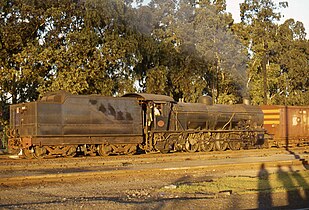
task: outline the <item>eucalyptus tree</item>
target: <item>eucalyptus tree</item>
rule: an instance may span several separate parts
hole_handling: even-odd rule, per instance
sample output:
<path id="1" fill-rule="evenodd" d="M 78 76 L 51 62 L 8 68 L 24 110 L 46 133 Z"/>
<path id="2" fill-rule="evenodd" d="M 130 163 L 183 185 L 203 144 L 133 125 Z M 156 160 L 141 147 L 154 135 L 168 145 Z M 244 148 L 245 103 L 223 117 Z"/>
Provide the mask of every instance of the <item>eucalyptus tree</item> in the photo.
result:
<path id="1" fill-rule="evenodd" d="M 272 87 L 276 82 L 276 71 L 278 71 L 279 66 L 274 63 L 271 63 L 272 52 L 274 51 L 275 43 L 274 37 L 275 37 L 277 29 L 275 22 L 280 19 L 280 14 L 277 10 L 276 6 L 272 0 L 246 0 L 240 4 L 240 9 L 241 23 L 233 25 L 234 30 L 242 40 L 244 45 L 247 47 L 248 55 L 250 59 L 248 63 L 249 71 L 249 79 L 248 83 L 253 103 L 258 104 L 262 103 L 267 104 L 269 100 L 271 100 L 272 95 L 271 91 Z"/>
<path id="2" fill-rule="evenodd" d="M 43 92 L 53 90 L 63 89 L 70 92 L 87 94 L 92 93 L 98 93 L 106 95 L 111 95 L 128 90 L 132 89 L 128 83 L 130 75 L 130 66 L 129 62 L 133 60 L 130 56 L 134 50 L 135 44 L 130 33 L 125 26 L 125 12 L 130 8 L 121 1 L 104 1 L 88 0 L 90 1 L 80 2 L 72 11 L 72 6 L 67 10 L 61 12 L 62 16 L 54 16 L 52 10 L 50 17 L 53 27 L 44 34 L 44 41 L 45 49 L 54 51 L 50 58 L 50 73 L 44 84 L 39 91 Z"/>
<path id="3" fill-rule="evenodd" d="M 135 56 L 136 64 L 132 65 L 137 81 L 138 90 L 144 92 L 164 94 L 170 95 L 176 98 L 183 97 L 182 90 L 186 89 L 182 82 L 183 81 L 188 81 L 189 75 L 186 77 L 181 76 L 183 68 L 184 69 L 188 62 L 184 61 L 188 54 L 182 54 L 179 47 L 179 41 L 175 32 L 172 27 L 175 18 L 173 12 L 176 7 L 175 2 L 169 1 L 155 1 L 151 1 L 149 5 L 139 7 L 134 12 L 135 15 L 129 20 L 129 26 L 134 28 L 137 35 L 138 43 Z M 196 94 L 194 92 L 191 94 L 187 91 L 188 96 Z M 178 83 L 174 83 L 176 79 Z M 191 59 L 191 64 L 193 60 Z"/>
<path id="4" fill-rule="evenodd" d="M 39 83 L 36 76 L 45 74 L 38 69 L 39 64 L 36 60 L 35 56 L 39 53 L 40 49 L 38 42 L 38 31 L 42 26 L 44 9 L 39 6 L 35 6 L 32 1 L 20 1 L 18 0 L 14 1 L 8 0 L 0 2 L 0 84 L 0 88 L 1 98 L 5 104 L 9 102 L 15 103 L 29 100 L 33 100 L 37 97 L 38 93 L 36 89 Z"/>
<path id="5" fill-rule="evenodd" d="M 47 4 L 49 8 L 50 1 L 40 2 L 28 0 L 4 0 L 0 2 L 0 90 L 1 118 L 7 121 L 9 117 L 8 104 L 35 100 L 38 96 L 37 88 L 39 87 L 40 82 L 39 77 L 44 76 L 46 72 L 41 67 L 41 62 L 37 57 L 42 49 L 38 42 L 39 38 L 38 31 L 44 27 L 44 14 Z"/>
<path id="6" fill-rule="evenodd" d="M 239 101 L 241 96 L 247 96 L 246 84 L 247 80 L 246 69 L 246 64 L 247 58 L 244 49 L 245 49 L 237 37 L 232 33 L 231 28 L 233 21 L 231 14 L 226 13 L 226 4 L 225 0 L 220 1 L 199 1 L 199 6 L 196 11 L 195 32 L 197 37 L 196 42 L 197 51 L 207 60 L 212 64 L 211 69 L 213 73 L 212 80 L 212 94 L 215 99 L 215 102 L 224 103 L 234 103 Z"/>
<path id="7" fill-rule="evenodd" d="M 241 44 L 231 32 L 230 27 L 232 20 L 231 15 L 225 12 L 225 1 L 198 1 L 188 0 L 172 1 L 152 0 L 149 6 L 153 12 L 155 17 L 154 19 L 157 23 L 152 33 L 154 38 L 169 47 L 173 56 L 166 58 L 161 58 L 161 63 L 164 63 L 164 59 L 168 61 L 165 73 L 169 83 L 167 87 L 171 87 L 169 93 L 176 98 L 183 97 L 189 101 L 196 101 L 198 97 L 204 94 L 209 94 L 213 96 L 216 102 L 224 103 L 230 101 L 236 102 L 239 98 L 241 85 L 237 85 L 232 88 L 236 81 L 245 81 L 245 64 L 246 58 L 243 53 Z"/>
<path id="8" fill-rule="evenodd" d="M 305 38 L 305 30 L 302 23 L 289 20 L 282 24 L 278 24 L 281 15 L 278 11 L 280 7 L 286 7 L 289 5 L 285 2 L 281 2 L 278 7 L 272 0 L 246 0 L 240 5 L 241 13 L 241 23 L 233 25 L 233 30 L 241 39 L 243 43 L 247 48 L 249 60 L 248 64 L 249 72 L 249 78 L 248 82 L 253 104 L 304 104 L 308 97 L 307 82 L 308 60 L 308 53 L 306 53 L 308 46 L 308 42 Z"/>
<path id="9" fill-rule="evenodd" d="M 305 29 L 302 23 L 298 21 L 291 19 L 287 19 L 284 23 L 280 25 L 278 29 L 276 38 L 277 42 L 277 46 L 276 53 L 274 57 L 276 57 L 276 61 L 280 67 L 280 70 L 277 76 L 278 80 L 277 93 L 274 98 L 274 103 L 278 104 L 297 105 L 309 105 L 309 74 L 308 76 L 309 68 L 309 43 L 306 37 Z"/>

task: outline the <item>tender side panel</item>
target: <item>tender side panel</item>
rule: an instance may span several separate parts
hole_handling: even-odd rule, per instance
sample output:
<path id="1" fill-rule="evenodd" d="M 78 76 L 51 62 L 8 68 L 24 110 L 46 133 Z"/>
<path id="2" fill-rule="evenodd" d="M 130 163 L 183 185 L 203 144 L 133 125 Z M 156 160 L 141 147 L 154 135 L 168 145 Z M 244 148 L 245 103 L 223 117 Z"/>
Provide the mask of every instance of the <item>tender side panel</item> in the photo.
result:
<path id="1" fill-rule="evenodd" d="M 48 103 L 38 102 L 37 109 L 37 133 L 36 135 L 42 136 L 51 135 L 55 136 L 56 135 L 61 135 L 63 134 L 62 130 L 63 126 L 62 121 L 63 116 L 62 115 L 62 109 L 63 105 L 58 103 Z"/>
<path id="2" fill-rule="evenodd" d="M 129 134 L 142 135 L 142 115 L 141 108 L 136 100 L 132 99 L 124 98 L 100 97 L 79 98 L 75 97 L 68 98 L 63 106 L 62 112 L 63 118 L 63 135 L 94 134 Z"/>
<path id="3" fill-rule="evenodd" d="M 69 144 L 84 144 L 108 142 L 115 143 L 141 143 L 143 140 L 142 117 L 142 111 L 137 100 L 130 98 L 120 98 L 97 96 L 67 96 L 63 102 L 55 101 L 40 101 L 15 105 L 11 106 L 11 127 L 14 131 L 18 130 L 18 134 L 23 138 L 32 139 L 32 143 L 38 145 Z"/>

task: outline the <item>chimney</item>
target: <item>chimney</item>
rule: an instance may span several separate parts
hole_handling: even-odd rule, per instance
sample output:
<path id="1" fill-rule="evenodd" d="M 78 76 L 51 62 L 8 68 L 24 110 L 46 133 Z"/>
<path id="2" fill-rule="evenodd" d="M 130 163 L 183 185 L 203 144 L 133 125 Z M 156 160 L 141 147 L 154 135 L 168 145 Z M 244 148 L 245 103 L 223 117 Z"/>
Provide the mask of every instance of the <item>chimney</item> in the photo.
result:
<path id="1" fill-rule="evenodd" d="M 249 98 L 243 98 L 243 104 L 246 105 L 251 105 L 251 102 Z"/>

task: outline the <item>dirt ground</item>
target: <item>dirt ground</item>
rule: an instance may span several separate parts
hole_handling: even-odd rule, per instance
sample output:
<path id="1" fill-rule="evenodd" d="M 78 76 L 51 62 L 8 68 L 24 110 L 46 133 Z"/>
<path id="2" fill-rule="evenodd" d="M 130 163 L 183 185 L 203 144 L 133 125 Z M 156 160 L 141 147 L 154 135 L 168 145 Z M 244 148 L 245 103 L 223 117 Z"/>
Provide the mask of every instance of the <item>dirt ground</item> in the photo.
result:
<path id="1" fill-rule="evenodd" d="M 184 183 L 191 183 L 204 182 L 218 176 L 224 175 L 222 172 L 219 174 L 208 172 L 198 171 L 178 172 L 160 173 L 155 173 L 147 176 L 136 174 L 130 174 L 121 176 L 99 177 L 83 179 L 67 180 L 56 182 L 44 182 L 44 179 L 39 183 L 28 185 L 23 184 L 12 186 L 1 185 L 0 206 L 1 209 L 277 209 L 292 209 L 309 207 L 308 194 L 308 190 L 276 193 L 262 192 L 256 192 L 239 195 L 229 191 L 225 191 L 217 193 L 190 193 L 174 192 L 170 190 Z"/>
<path id="2" fill-rule="evenodd" d="M 175 170 L 169 166 L 169 170 L 158 170 L 153 163 L 153 169 L 127 171 L 119 173 L 108 173 L 100 175 L 86 177 L 82 176 L 69 179 L 62 179 L 55 181 L 48 181 L 43 179 L 38 182 L 28 182 L 9 185 L 10 184 L 0 183 L 0 209 L 181 209 L 281 209 L 290 209 L 309 208 L 309 187 L 305 186 L 301 189 L 297 189 L 285 192 L 256 191 L 240 194 L 228 189 L 214 193 L 210 193 L 203 191 L 196 191 L 193 193 L 189 191 L 175 191 L 183 184 L 190 184 L 206 182 L 210 182 L 214 179 L 220 177 L 256 177 L 259 173 L 259 168 L 252 168 L 249 163 L 247 169 L 234 167 L 231 162 L 229 166 L 220 170 L 204 167 L 190 167 L 179 170 Z M 288 166 L 284 169 L 298 171 L 302 170 L 307 173 L 306 169 L 301 165 L 293 166 Z M 267 165 L 266 169 L 271 173 L 276 173 L 277 167 L 275 166 Z M 162 168 L 165 166 L 163 161 L 161 164 Z M 197 162 L 189 161 L 189 164 Z M 182 162 L 176 162 L 180 166 Z M 176 163 L 173 167 L 177 168 Z M 308 184 L 309 180 L 305 180 Z"/>

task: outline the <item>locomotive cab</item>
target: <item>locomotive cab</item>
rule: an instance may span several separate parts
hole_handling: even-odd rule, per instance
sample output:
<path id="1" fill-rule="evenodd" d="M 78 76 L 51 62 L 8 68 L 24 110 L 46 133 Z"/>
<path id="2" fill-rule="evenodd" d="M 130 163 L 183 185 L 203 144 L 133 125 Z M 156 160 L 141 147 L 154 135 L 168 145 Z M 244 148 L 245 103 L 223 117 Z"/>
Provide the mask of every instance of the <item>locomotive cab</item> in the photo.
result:
<path id="1" fill-rule="evenodd" d="M 169 118 L 169 117 L 171 113 L 171 103 L 169 102 L 158 102 L 154 104 L 153 112 L 154 114 L 153 130 L 168 130 Z"/>
<path id="2" fill-rule="evenodd" d="M 131 94 L 126 94 L 122 97 L 133 97 L 137 99 L 141 105 L 142 106 L 143 114 L 143 124 L 145 129 L 145 133 L 146 133 L 151 130 L 152 131 L 168 130 L 169 126 L 169 118 L 171 114 L 172 104 L 174 101 L 174 99 L 168 96 L 162 95 L 151 94 L 141 93 L 140 94 L 134 93 L 129 93 Z"/>

